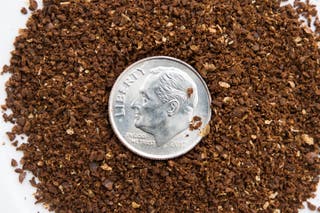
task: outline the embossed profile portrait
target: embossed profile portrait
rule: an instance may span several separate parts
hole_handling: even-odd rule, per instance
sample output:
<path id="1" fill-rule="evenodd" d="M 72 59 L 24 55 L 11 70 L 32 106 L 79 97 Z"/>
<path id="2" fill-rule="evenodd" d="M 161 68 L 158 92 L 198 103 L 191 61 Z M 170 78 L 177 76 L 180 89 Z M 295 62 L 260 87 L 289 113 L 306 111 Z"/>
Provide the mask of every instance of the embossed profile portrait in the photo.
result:
<path id="1" fill-rule="evenodd" d="M 197 87 L 191 78 L 181 70 L 173 67 L 168 67 L 160 66 L 152 69 L 139 89 L 139 94 L 136 99 L 132 102 L 131 108 L 135 111 L 135 118 L 134 123 L 135 127 L 147 133 L 151 134 L 154 138 L 157 146 L 161 146 L 172 140 L 176 136 L 188 129 L 190 121 L 192 120 L 193 114 L 193 110 L 196 106 L 198 101 Z"/>

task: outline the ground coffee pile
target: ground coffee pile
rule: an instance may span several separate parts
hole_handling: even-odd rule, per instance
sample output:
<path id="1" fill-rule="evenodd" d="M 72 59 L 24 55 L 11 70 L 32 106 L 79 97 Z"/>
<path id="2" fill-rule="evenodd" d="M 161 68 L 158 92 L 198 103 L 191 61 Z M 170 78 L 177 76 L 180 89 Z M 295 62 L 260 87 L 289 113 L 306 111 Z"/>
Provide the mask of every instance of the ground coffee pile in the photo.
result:
<path id="1" fill-rule="evenodd" d="M 320 126 L 320 63 L 319 38 L 307 27 L 301 27 L 296 10 L 290 6 L 280 7 L 280 1 L 262 0 L 257 1 L 233 0 L 112 0 L 70 1 L 44 0 L 44 8 L 33 13 L 27 24 L 27 28 L 21 31 L 15 42 L 15 46 L 9 66 L 4 69 L 13 74 L 6 86 L 7 94 L 6 106 L 12 110 L 14 114 L 4 116 L 7 121 L 15 122 L 15 126 L 9 135 L 13 141 L 16 134 L 26 133 L 29 137 L 27 144 L 19 144 L 18 149 L 24 152 L 22 173 L 26 170 L 31 171 L 40 182 L 30 181 L 37 188 L 36 199 L 56 212 L 255 212 L 259 211 L 276 212 L 297 212 L 302 202 L 311 196 L 319 180 L 320 169 L 319 152 Z M 194 66 L 205 80 L 211 92 L 213 113 L 209 133 L 192 151 L 177 159 L 162 161 L 147 160 L 132 153 L 121 144 L 114 134 L 108 121 L 107 109 L 110 90 L 118 75 L 130 64 L 140 59 L 157 55 L 165 55 L 178 58 Z"/>

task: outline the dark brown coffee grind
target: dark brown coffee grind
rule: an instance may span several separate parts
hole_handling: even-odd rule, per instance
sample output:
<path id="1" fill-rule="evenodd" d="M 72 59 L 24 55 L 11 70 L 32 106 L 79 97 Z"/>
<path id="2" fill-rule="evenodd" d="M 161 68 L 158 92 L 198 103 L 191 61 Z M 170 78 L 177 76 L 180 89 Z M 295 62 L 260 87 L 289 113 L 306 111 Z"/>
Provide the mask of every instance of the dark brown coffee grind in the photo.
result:
<path id="1" fill-rule="evenodd" d="M 57 212 L 291 212 L 297 212 L 303 201 L 312 196 L 319 181 L 320 168 L 319 151 L 320 125 L 320 64 L 319 37 L 298 20 L 298 12 L 291 6 L 280 7 L 280 2 L 275 0 L 172 0 L 90 0 L 59 1 L 55 0 L 44 0 L 44 8 L 33 12 L 26 29 L 21 30 L 16 40 L 10 63 L 4 70 L 13 74 L 6 85 L 7 96 L 5 108 L 11 109 L 13 113 L 3 117 L 8 121 L 15 123 L 12 134 L 28 134 L 28 143 L 19 145 L 18 149 L 24 152 L 19 180 L 25 179 L 25 170 L 31 171 L 40 181 L 33 179 L 29 182 L 37 188 L 36 199 Z M 205 80 L 211 92 L 213 114 L 208 135 L 190 152 L 179 158 L 166 161 L 154 161 L 141 158 L 122 146 L 114 134 L 108 121 L 107 109 L 110 90 L 118 75 L 130 64 L 140 59 L 157 55 L 164 55 L 179 58 L 196 68 Z M 36 8 L 33 0 L 31 9 Z M 313 10 L 306 10 L 313 14 Z"/>

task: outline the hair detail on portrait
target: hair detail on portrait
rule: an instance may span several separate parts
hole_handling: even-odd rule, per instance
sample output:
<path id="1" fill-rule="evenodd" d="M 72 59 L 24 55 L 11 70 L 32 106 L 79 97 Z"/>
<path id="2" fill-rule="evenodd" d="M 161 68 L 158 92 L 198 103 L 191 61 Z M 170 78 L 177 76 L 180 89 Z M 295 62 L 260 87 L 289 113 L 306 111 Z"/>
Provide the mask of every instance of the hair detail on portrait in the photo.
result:
<path id="1" fill-rule="evenodd" d="M 192 111 L 198 100 L 197 92 L 197 88 L 195 84 L 191 78 L 187 74 L 181 73 L 181 71 L 176 68 L 172 67 L 157 67 L 153 69 L 152 68 L 151 73 L 159 77 L 159 84 L 157 88 L 155 88 L 155 92 L 163 103 L 169 102 L 171 100 L 175 99 L 180 102 L 181 108 L 184 112 L 188 112 Z M 188 89 L 192 88 L 193 92 L 192 94 L 188 95 Z"/>
<path id="2" fill-rule="evenodd" d="M 150 70 L 150 74 L 147 76 L 139 90 L 139 94 L 133 102 L 131 107 L 135 112 L 135 122 L 134 120 L 135 127 L 154 136 L 157 146 L 161 146 L 169 141 L 177 135 L 188 128 L 190 122 L 193 116 L 193 112 L 198 102 L 198 94 L 196 85 L 190 77 L 182 70 L 172 67 L 159 66 Z M 191 89 L 192 93 L 189 92 Z"/>

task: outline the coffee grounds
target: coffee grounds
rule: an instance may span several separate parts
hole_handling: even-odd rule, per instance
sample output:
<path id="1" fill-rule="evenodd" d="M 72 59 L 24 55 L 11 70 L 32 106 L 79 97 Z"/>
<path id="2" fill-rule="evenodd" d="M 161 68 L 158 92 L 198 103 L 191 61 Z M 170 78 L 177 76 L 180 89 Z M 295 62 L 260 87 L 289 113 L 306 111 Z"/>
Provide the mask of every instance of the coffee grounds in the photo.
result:
<path id="1" fill-rule="evenodd" d="M 16 160 L 15 159 L 11 159 L 11 165 L 12 167 L 16 167 L 18 164 Z"/>
<path id="2" fill-rule="evenodd" d="M 306 2 L 302 2 L 298 0 L 295 0 L 294 3 L 295 8 L 296 6 L 296 11 L 297 11 L 299 15 L 301 15 L 306 19 L 307 23 L 307 24 L 310 28 L 312 23 L 312 18 L 317 16 L 317 13 L 316 6 L 310 4 L 310 0 L 306 0 Z"/>
<path id="3" fill-rule="evenodd" d="M 38 8 L 38 4 L 36 0 L 29 0 L 29 10 L 34 11 Z"/>
<path id="4" fill-rule="evenodd" d="M 193 88 L 188 88 L 187 91 L 187 95 L 189 99 L 193 93 Z"/>
<path id="5" fill-rule="evenodd" d="M 13 142 L 10 144 L 16 147 L 18 146 L 18 141 L 17 140 Z"/>
<path id="6" fill-rule="evenodd" d="M 194 116 L 191 121 L 189 125 L 189 130 L 191 131 L 196 130 L 200 128 L 202 124 L 201 117 L 197 116 Z"/>
<path id="7" fill-rule="evenodd" d="M 309 202 L 307 202 L 308 209 L 312 211 L 315 211 L 317 208 L 315 205 Z"/>
<path id="8" fill-rule="evenodd" d="M 27 24 L 27 28 L 21 31 L 14 44 L 10 66 L 5 67 L 12 75 L 6 86 L 7 95 L 6 106 L 12 110 L 13 115 L 4 115 L 6 120 L 16 123 L 11 133 L 28 135 L 28 143 L 20 145 L 18 149 L 23 151 L 22 165 L 24 170 L 31 171 L 40 181 L 33 179 L 29 182 L 37 188 L 36 199 L 56 212 L 253 212 L 261 211 L 274 212 L 297 212 L 307 198 L 312 197 L 319 180 L 320 160 L 312 156 L 319 154 L 320 122 L 320 98 L 319 37 L 307 27 L 301 27 L 297 11 L 291 6 L 280 7 L 280 1 L 194 0 L 133 0 L 77 0 L 71 1 L 45 0 L 43 9 L 34 11 Z M 208 85 L 212 98 L 212 120 L 206 130 L 207 135 L 192 151 L 176 159 L 165 161 L 148 160 L 135 155 L 123 146 L 114 134 L 108 121 L 108 99 L 111 88 L 119 74 L 129 65 L 140 59 L 156 55 L 164 55 L 179 58 L 197 69 Z"/>
<path id="9" fill-rule="evenodd" d="M 22 7 L 20 11 L 22 14 L 26 15 L 28 12 L 26 8 L 24 7 Z"/>
<path id="10" fill-rule="evenodd" d="M 22 183 L 23 183 L 24 180 L 26 176 L 26 172 L 22 172 L 21 174 L 20 172 L 18 179 L 19 177 L 19 182 Z"/>
<path id="11" fill-rule="evenodd" d="M 16 168 L 14 171 L 19 174 L 23 173 L 24 171 L 24 170 L 20 168 Z"/>

